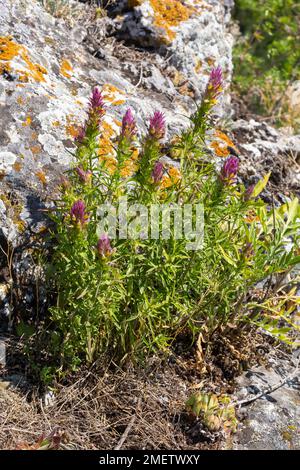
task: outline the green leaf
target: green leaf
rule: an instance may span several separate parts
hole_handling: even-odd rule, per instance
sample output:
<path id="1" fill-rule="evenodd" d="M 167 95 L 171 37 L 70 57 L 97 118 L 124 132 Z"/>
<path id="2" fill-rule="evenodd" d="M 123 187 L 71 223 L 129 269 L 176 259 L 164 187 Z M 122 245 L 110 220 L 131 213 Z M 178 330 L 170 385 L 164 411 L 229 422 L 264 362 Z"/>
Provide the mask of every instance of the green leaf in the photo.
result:
<path id="1" fill-rule="evenodd" d="M 271 172 L 268 172 L 263 178 L 263 179 L 258 182 L 255 186 L 251 195 L 251 197 L 256 198 L 265 188 L 268 182 L 271 175 Z"/>
<path id="2" fill-rule="evenodd" d="M 236 263 L 224 250 L 221 245 L 219 245 L 219 249 L 221 252 L 224 258 L 228 263 L 236 268 L 237 267 Z"/>

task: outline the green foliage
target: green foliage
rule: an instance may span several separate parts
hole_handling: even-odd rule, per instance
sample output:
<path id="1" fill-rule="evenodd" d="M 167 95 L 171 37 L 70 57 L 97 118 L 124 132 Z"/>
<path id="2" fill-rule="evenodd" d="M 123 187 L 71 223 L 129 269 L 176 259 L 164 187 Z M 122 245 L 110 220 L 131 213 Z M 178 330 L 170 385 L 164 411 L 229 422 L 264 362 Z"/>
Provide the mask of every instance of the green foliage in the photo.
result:
<path id="1" fill-rule="evenodd" d="M 235 17 L 239 23 L 242 35 L 238 39 L 234 53 L 234 63 L 235 67 L 234 82 L 236 89 L 246 98 L 251 110 L 258 113 L 273 115 L 275 119 L 283 116 L 287 106 L 285 92 L 288 84 L 300 78 L 300 49 L 299 45 L 300 29 L 300 3 L 292 0 L 236 0 L 235 5 Z"/>
<path id="2" fill-rule="evenodd" d="M 215 101 L 215 97 L 210 107 L 200 105 L 198 112 L 192 116 L 190 128 L 175 139 L 172 150 L 180 160 L 180 172 L 172 167 L 164 167 L 165 173 L 155 180 L 153 171 L 161 154 L 160 135 L 164 123 L 150 126 L 147 134 L 139 141 L 134 132 L 124 131 L 112 143 L 115 150 L 114 163 L 111 167 L 111 156 L 99 154 L 99 131 L 97 111 L 102 118 L 103 110 L 90 109 L 83 137 L 78 139 L 74 166 L 63 180 L 60 197 L 52 214 L 57 227 L 53 237 L 55 248 L 50 272 L 57 289 L 57 305 L 51 308 L 52 327 L 47 330 L 48 350 L 53 360 L 60 361 L 60 370 L 76 369 L 82 362 L 91 363 L 102 353 L 109 351 L 120 362 L 127 357 L 138 358 L 154 350 L 166 350 L 180 332 L 188 329 L 196 336 L 204 325 L 210 333 L 222 325 L 259 320 L 259 315 L 267 309 L 250 303 L 249 293 L 258 282 L 291 269 L 299 259 L 297 252 L 299 244 L 299 207 L 297 198 L 279 208 L 268 207 L 258 196 L 267 183 L 268 176 L 251 191 L 235 181 L 234 175 L 227 159 L 220 174 L 215 163 L 206 151 L 205 132 L 209 125 L 209 112 Z M 173 223 L 168 238 L 100 239 L 103 234 L 98 232 L 99 216 L 96 209 L 103 203 L 115 204 L 120 196 L 127 196 L 129 205 L 137 202 L 146 206 L 153 204 L 203 204 L 205 225 L 203 249 L 189 251 L 186 238 L 176 239 Z M 85 210 L 74 216 L 74 205 L 83 202 Z M 50 365 L 43 371 L 48 381 L 51 370 Z M 139 221 L 136 214 L 126 221 L 130 223 Z M 284 247 L 289 239 L 292 246 L 288 253 Z M 264 323 L 268 324 L 268 316 L 264 316 Z"/>

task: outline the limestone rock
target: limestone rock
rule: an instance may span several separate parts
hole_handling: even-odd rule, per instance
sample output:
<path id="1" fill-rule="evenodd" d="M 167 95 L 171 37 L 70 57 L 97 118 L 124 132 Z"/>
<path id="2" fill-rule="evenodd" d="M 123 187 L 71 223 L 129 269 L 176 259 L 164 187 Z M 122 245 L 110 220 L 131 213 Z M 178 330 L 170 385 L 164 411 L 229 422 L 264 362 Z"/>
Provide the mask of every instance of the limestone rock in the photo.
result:
<path id="1" fill-rule="evenodd" d="M 299 370 L 294 374 L 299 359 L 295 356 L 293 361 L 287 358 L 276 358 L 271 366 L 267 368 L 263 366 L 256 367 L 246 372 L 237 379 L 237 394 L 240 401 L 246 399 L 253 397 L 269 387 L 275 387 L 287 377 L 291 376 L 291 380 L 289 380 L 276 390 L 269 394 L 267 394 L 248 405 L 242 406 L 241 411 L 243 418 L 238 428 L 238 431 L 234 438 L 233 448 L 240 450 L 286 450 L 299 449 L 300 445 L 299 423 L 300 415 L 299 411 L 300 397 L 300 375 Z"/>
<path id="2" fill-rule="evenodd" d="M 233 134 L 239 145 L 241 162 L 241 169 L 243 177 L 249 184 L 255 182 L 271 170 L 271 175 L 270 182 L 273 186 L 273 190 L 278 193 L 289 194 L 291 193 L 300 194 L 300 169 L 299 165 L 300 153 L 300 135 L 293 135 L 281 129 L 275 129 L 264 122 L 258 122 L 253 119 L 248 121 L 240 119 L 233 123 Z"/>
<path id="3" fill-rule="evenodd" d="M 187 0 L 183 2 L 179 0 L 129 0 L 127 5 L 132 8 L 114 20 L 119 24 L 119 34 L 122 38 L 144 47 L 150 47 L 158 49 L 177 70 L 192 83 L 197 93 L 197 97 L 201 96 L 205 88 L 210 70 L 212 66 L 221 65 L 228 83 L 230 83 L 232 68 L 231 52 L 233 39 L 226 29 L 226 23 L 229 19 L 228 10 L 232 3 L 212 0 L 205 1 L 193 0 Z"/>

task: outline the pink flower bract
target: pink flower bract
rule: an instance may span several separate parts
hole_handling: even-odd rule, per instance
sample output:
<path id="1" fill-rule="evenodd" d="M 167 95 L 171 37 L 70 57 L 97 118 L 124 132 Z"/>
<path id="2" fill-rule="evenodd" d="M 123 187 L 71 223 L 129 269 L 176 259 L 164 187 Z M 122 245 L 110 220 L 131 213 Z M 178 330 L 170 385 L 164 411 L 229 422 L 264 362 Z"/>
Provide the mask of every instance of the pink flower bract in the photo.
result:
<path id="1" fill-rule="evenodd" d="M 108 235 L 104 233 L 100 237 L 97 244 L 97 248 L 98 254 L 102 257 L 106 257 L 111 255 L 113 250 L 112 249 Z"/>
<path id="2" fill-rule="evenodd" d="M 133 137 L 136 133 L 137 132 L 136 127 L 136 123 L 134 117 L 130 108 L 128 108 L 122 120 L 122 126 L 121 135 L 131 141 Z"/>
<path id="3" fill-rule="evenodd" d="M 164 171 L 164 166 L 162 162 L 157 161 L 154 166 L 152 173 L 153 182 L 157 184 L 162 179 Z"/>
<path id="4" fill-rule="evenodd" d="M 234 156 L 230 156 L 225 162 L 222 168 L 220 177 L 222 181 L 226 184 L 231 184 L 232 182 L 235 178 L 237 174 L 239 166 L 239 160 L 238 158 Z"/>
<path id="5" fill-rule="evenodd" d="M 72 206 L 70 212 L 71 219 L 76 221 L 75 222 L 78 224 L 83 225 L 87 222 L 88 218 L 88 214 L 87 216 L 86 211 L 85 203 L 81 200 L 77 200 Z"/>
<path id="6" fill-rule="evenodd" d="M 94 110 L 99 108 L 104 109 L 104 103 L 103 96 L 101 92 L 98 87 L 95 87 L 92 92 L 89 103 L 90 103 L 90 108 Z"/>
<path id="7" fill-rule="evenodd" d="M 155 111 L 153 115 L 150 120 L 149 127 L 149 134 L 153 137 L 158 140 L 163 138 L 165 135 L 166 130 L 166 126 L 165 117 L 163 113 L 159 111 Z"/>

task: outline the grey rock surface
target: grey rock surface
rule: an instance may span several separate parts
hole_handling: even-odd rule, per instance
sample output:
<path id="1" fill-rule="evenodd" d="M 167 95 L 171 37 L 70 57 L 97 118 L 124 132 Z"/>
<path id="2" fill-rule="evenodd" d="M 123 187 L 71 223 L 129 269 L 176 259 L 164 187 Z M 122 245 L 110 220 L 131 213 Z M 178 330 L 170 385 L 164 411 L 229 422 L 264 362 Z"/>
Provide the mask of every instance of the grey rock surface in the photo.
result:
<path id="1" fill-rule="evenodd" d="M 281 195 L 294 193 L 299 195 L 300 191 L 300 135 L 294 135 L 287 129 L 275 129 L 265 122 L 259 122 L 253 119 L 248 121 L 240 119 L 233 122 L 232 129 L 235 140 L 238 144 L 240 152 L 241 165 L 241 169 L 243 177 L 249 184 L 256 182 L 260 179 L 267 173 L 271 171 L 270 182 L 274 191 Z"/>
<path id="2" fill-rule="evenodd" d="M 299 358 L 294 357 L 294 361 L 289 358 L 282 358 L 279 354 L 268 367 L 261 366 L 251 369 L 237 379 L 237 398 L 242 400 L 254 397 L 269 388 L 274 388 L 290 377 L 282 386 L 247 405 L 242 406 L 240 412 L 242 419 L 238 427 L 238 431 L 235 435 L 232 448 L 240 450 L 291 450 L 300 448 L 300 381 Z"/>
<path id="3" fill-rule="evenodd" d="M 226 27 L 230 17 L 230 10 L 232 2 L 210 0 L 206 1 L 190 0 L 183 2 L 176 0 L 133 0 L 128 2 L 132 9 L 125 8 L 124 14 L 117 1 L 117 8 L 122 14 L 117 17 L 116 22 L 119 36 L 138 45 L 145 47 L 153 47 L 159 52 L 188 79 L 195 89 L 197 99 L 201 96 L 205 88 L 211 67 L 221 65 L 226 78 L 225 83 L 229 84 L 232 72 L 232 59 L 231 54 L 233 39 Z"/>

